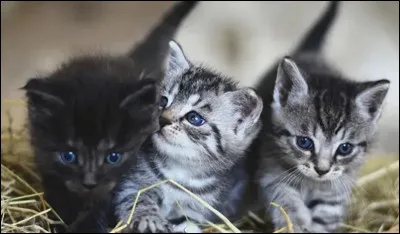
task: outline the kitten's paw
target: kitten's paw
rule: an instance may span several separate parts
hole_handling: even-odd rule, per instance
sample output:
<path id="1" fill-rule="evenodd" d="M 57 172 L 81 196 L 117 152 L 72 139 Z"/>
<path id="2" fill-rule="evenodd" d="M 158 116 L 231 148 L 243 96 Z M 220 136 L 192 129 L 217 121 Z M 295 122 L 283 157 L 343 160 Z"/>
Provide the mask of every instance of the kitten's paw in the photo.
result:
<path id="1" fill-rule="evenodd" d="M 202 230 L 195 224 L 190 222 L 186 222 L 186 221 L 182 223 L 174 226 L 173 231 L 175 233 L 202 233 Z"/>
<path id="2" fill-rule="evenodd" d="M 294 233 L 310 233 L 310 227 L 311 223 L 308 218 L 308 217 L 297 216 L 288 214 L 291 220 Z M 274 223 L 275 231 L 281 228 L 287 227 L 288 225 L 286 219 L 282 218 L 283 219 L 276 220 Z M 284 233 L 289 233 L 287 229 L 286 230 Z"/>
<path id="3" fill-rule="evenodd" d="M 132 233 L 130 232 L 139 233 L 171 233 L 173 229 L 172 224 L 170 224 L 167 220 L 163 218 L 158 215 L 152 214 L 148 214 L 138 217 L 134 218 L 128 227 L 124 231 L 123 229 L 123 233 Z"/>

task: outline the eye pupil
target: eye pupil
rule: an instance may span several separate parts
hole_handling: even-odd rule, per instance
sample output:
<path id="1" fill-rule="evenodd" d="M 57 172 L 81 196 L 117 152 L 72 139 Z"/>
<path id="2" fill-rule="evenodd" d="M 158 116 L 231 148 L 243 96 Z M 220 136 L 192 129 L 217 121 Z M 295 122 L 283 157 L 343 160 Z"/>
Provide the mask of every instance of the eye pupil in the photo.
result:
<path id="1" fill-rule="evenodd" d="M 296 142 L 299 148 L 306 150 L 311 150 L 314 146 L 313 142 L 310 138 L 306 137 L 296 137 Z"/>
<path id="2" fill-rule="evenodd" d="M 75 162 L 76 158 L 75 153 L 71 151 L 67 151 L 69 152 L 60 152 L 61 159 L 65 162 L 67 163 L 71 163 Z"/>
<path id="3" fill-rule="evenodd" d="M 163 109 L 164 108 L 167 106 L 168 102 L 168 98 L 164 96 L 162 96 L 160 101 L 160 105 Z"/>
<path id="4" fill-rule="evenodd" d="M 108 154 L 106 158 L 106 162 L 110 164 L 116 164 L 120 162 L 121 158 L 122 155 L 119 153 L 114 152 L 109 154 Z"/>
<path id="5" fill-rule="evenodd" d="M 204 124 L 205 122 L 205 121 L 202 116 L 197 113 L 198 112 L 192 111 L 190 112 L 186 115 L 186 117 L 187 121 L 193 125 L 196 126 L 200 126 Z"/>

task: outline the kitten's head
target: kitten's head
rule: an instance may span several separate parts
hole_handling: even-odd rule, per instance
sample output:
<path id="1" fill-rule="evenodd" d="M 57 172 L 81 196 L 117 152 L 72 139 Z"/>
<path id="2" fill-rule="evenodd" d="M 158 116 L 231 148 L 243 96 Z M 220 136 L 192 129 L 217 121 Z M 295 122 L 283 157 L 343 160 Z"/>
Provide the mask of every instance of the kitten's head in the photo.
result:
<path id="1" fill-rule="evenodd" d="M 122 57 L 86 57 L 74 59 L 49 76 L 38 79 L 31 79 L 24 88 L 27 94 L 28 102 L 29 122 L 31 133 L 32 143 L 36 151 L 36 159 L 42 174 L 45 174 L 47 179 L 53 178 L 57 181 L 62 181 L 69 190 L 80 195 L 108 195 L 122 173 L 131 166 L 135 158 L 135 154 L 147 137 L 158 129 L 159 109 L 159 84 L 165 72 L 166 59 L 169 49 L 169 40 L 174 37 L 181 24 L 198 3 L 197 1 L 183 1 L 176 4 L 164 14 L 162 18 L 134 48 Z"/>
<path id="2" fill-rule="evenodd" d="M 355 82 L 329 75 L 305 74 L 291 58 L 285 57 L 279 66 L 274 90 L 272 108 L 272 117 L 274 132 L 277 138 L 276 142 L 286 155 L 282 159 L 290 166 L 294 166 L 305 175 L 316 180 L 334 180 L 344 173 L 353 172 L 361 165 L 363 157 L 375 134 L 378 120 L 381 114 L 382 104 L 389 88 L 389 80 L 381 80 L 370 82 Z"/>
<path id="3" fill-rule="evenodd" d="M 158 85 L 154 79 L 138 79 L 133 60 L 123 57 L 119 58 L 101 57 L 83 57 L 71 61 L 65 64 L 58 70 L 46 77 L 30 79 L 24 87 L 28 100 L 28 118 L 32 144 L 36 152 L 36 159 L 40 172 L 50 178 L 60 179 L 70 191 L 82 195 L 96 194 L 100 195 L 105 194 L 114 187 L 120 175 L 135 159 L 134 155 L 147 137 L 158 129 L 159 105 Z"/>
<path id="4" fill-rule="evenodd" d="M 169 157 L 181 161 L 192 162 L 199 166 L 203 165 L 216 169 L 228 168 L 240 158 L 258 133 L 260 128 L 260 123 L 259 119 L 263 106 L 261 99 L 257 96 L 254 90 L 247 88 L 237 88 L 236 83 L 220 75 L 203 68 L 193 65 L 185 56 L 179 45 L 171 40 L 168 67 L 161 94 L 161 101 L 160 105 L 163 111 L 160 124 L 162 129 L 153 136 L 153 141 L 158 150 Z"/>

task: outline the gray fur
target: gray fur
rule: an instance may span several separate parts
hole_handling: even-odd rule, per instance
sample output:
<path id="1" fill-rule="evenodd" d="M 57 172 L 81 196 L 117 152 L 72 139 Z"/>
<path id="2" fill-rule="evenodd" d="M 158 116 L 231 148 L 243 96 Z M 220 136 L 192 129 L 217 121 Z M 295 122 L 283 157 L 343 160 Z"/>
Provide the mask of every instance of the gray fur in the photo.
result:
<path id="1" fill-rule="evenodd" d="M 345 207 L 351 194 L 351 189 L 359 168 L 362 164 L 366 153 L 373 142 L 382 108 L 382 104 L 389 88 L 389 80 L 383 80 L 364 82 L 357 82 L 343 78 L 321 59 L 309 55 L 293 58 L 285 57 L 281 62 L 278 69 L 269 116 L 269 125 L 263 131 L 258 152 L 261 156 L 261 165 L 258 174 L 263 197 L 275 228 L 280 228 L 286 225 L 286 221 L 278 209 L 270 206 L 269 202 L 276 202 L 286 210 L 294 224 L 295 232 L 335 232 L 345 216 Z M 296 143 L 296 136 L 302 136 L 310 138 L 314 143 L 314 147 L 310 150 L 301 149 Z M 349 143 L 354 146 L 353 152 L 346 156 L 341 156 L 338 152 L 339 144 Z M 319 175 L 317 171 L 329 171 L 325 174 Z"/>
<path id="2" fill-rule="evenodd" d="M 162 119 L 166 124 L 157 133 L 153 134 L 147 145 L 142 148 L 139 157 L 139 162 L 123 180 L 116 195 L 116 214 L 120 220 L 126 220 L 132 207 L 133 201 L 140 189 L 167 179 L 171 179 L 177 182 L 229 217 L 233 217 L 238 213 L 247 179 L 244 172 L 243 156 L 261 128 L 259 118 L 263 107 L 263 103 L 253 90 L 248 88 L 238 88 L 236 83 L 231 80 L 202 67 L 192 65 L 186 58 L 179 45 L 175 42 L 170 42 L 171 51 L 168 62 L 168 69 L 161 95 L 168 98 L 168 102 L 162 113 Z M 203 223 L 207 220 L 215 220 L 214 215 L 202 205 L 186 193 L 171 184 L 163 184 L 141 195 L 133 219 L 128 231 L 150 232 L 163 231 L 182 231 L 182 221 L 174 229 L 173 224 L 185 215 L 191 220 L 197 223 Z M 183 117 L 191 111 L 196 111 L 207 121 L 203 126 L 193 126 Z M 179 202 L 180 208 L 175 202 Z"/>

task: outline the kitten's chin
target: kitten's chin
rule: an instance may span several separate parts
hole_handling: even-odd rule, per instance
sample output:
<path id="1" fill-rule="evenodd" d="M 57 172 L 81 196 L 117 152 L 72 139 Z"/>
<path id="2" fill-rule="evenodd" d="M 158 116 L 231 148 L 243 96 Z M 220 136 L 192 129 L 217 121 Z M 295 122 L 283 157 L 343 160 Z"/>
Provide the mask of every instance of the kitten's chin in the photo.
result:
<path id="1" fill-rule="evenodd" d="M 152 135 L 152 140 L 153 144 L 156 149 L 156 150 L 160 152 L 166 156 L 179 160 L 187 159 L 188 160 L 194 160 L 199 158 L 199 154 L 195 152 L 197 152 L 197 151 L 189 147 L 183 147 L 179 144 L 173 142 L 164 135 L 157 132 L 157 133 Z"/>

